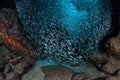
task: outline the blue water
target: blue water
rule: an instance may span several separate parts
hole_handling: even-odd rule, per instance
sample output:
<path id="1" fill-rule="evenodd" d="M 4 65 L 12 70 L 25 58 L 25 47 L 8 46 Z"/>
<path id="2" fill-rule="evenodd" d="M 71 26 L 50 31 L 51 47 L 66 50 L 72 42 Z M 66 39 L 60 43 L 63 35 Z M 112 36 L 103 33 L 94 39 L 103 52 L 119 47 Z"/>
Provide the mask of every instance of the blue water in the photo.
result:
<path id="1" fill-rule="evenodd" d="M 63 18 L 60 18 L 62 23 L 65 28 L 67 28 L 68 31 L 72 34 L 76 34 L 77 36 L 78 32 L 77 34 L 78 30 L 77 28 L 79 28 L 75 26 L 77 25 L 80 20 L 81 22 L 79 23 L 82 23 L 82 21 L 85 21 L 88 15 L 86 10 L 78 11 L 76 7 L 76 6 L 73 5 L 70 1 L 71 0 L 59 0 L 59 2 L 61 9 L 61 15 L 59 15 Z"/>

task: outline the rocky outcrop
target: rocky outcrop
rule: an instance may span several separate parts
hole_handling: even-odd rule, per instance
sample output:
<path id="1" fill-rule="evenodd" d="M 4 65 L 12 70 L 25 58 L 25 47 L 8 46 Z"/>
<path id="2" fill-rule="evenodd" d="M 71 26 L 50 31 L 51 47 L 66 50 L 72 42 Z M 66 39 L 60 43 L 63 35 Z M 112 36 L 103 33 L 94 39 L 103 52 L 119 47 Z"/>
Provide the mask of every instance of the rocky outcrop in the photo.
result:
<path id="1" fill-rule="evenodd" d="M 43 67 L 42 70 L 45 74 L 44 80 L 71 80 L 71 79 L 73 75 L 74 74 L 72 70 L 62 67 L 54 66 L 50 67 Z"/>
<path id="2" fill-rule="evenodd" d="M 107 77 L 107 79 L 105 80 L 120 80 L 120 71 L 118 71 L 112 76 Z"/>
<path id="3" fill-rule="evenodd" d="M 77 74 L 74 74 L 72 78 L 70 79 L 73 80 L 92 80 L 90 79 L 85 75 L 87 74 L 81 73 Z"/>
<path id="4" fill-rule="evenodd" d="M 42 71 L 41 67 L 37 68 L 34 68 L 30 70 L 25 74 L 22 76 L 22 80 L 44 80 L 44 77 L 45 75 Z"/>
<path id="5" fill-rule="evenodd" d="M 107 74 L 113 75 L 114 73 L 120 69 L 120 62 L 119 64 L 120 60 L 118 60 L 114 57 L 113 56 L 109 56 L 106 54 L 97 54 L 95 57 L 93 63 L 94 61 L 94 65 L 98 68 L 98 70 L 102 71 Z"/>
<path id="6" fill-rule="evenodd" d="M 117 37 L 114 37 L 109 40 L 106 45 L 108 53 L 111 55 L 115 56 L 116 58 L 120 59 L 120 32 Z"/>
<path id="7" fill-rule="evenodd" d="M 5 45 L 0 45 L 0 80 L 21 80 L 22 76 L 23 75 L 29 70 L 31 69 L 33 65 L 27 60 L 21 57 L 19 56 L 21 55 L 16 55 L 11 52 Z"/>

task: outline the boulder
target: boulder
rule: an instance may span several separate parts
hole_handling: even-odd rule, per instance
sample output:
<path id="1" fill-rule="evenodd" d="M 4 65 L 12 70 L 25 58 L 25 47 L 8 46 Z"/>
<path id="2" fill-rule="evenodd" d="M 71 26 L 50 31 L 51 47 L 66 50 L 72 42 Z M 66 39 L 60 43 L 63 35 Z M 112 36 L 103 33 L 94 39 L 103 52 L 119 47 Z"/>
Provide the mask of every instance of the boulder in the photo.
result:
<path id="1" fill-rule="evenodd" d="M 22 76 L 22 80 L 44 80 L 44 74 L 41 69 L 41 67 L 37 68 L 34 68 L 30 70 Z"/>
<path id="2" fill-rule="evenodd" d="M 91 80 L 89 79 L 88 78 L 86 75 L 87 74 L 81 73 L 73 75 L 72 79 L 70 80 Z"/>
<path id="3" fill-rule="evenodd" d="M 73 72 L 73 71 L 67 68 L 55 66 L 50 66 L 48 67 L 42 67 L 42 71 L 43 71 L 45 75 L 44 80 L 71 80 L 72 77 L 74 73 Z"/>

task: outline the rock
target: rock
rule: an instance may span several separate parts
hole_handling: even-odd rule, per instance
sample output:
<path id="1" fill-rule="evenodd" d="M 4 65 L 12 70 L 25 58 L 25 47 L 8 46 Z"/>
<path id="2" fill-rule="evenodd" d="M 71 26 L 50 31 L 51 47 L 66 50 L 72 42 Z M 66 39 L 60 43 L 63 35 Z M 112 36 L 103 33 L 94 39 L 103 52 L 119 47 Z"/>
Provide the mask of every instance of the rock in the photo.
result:
<path id="1" fill-rule="evenodd" d="M 31 69 L 33 65 L 29 63 L 25 62 L 21 62 L 19 63 L 15 66 L 14 71 L 22 75 L 26 73 L 27 71 Z"/>
<path id="2" fill-rule="evenodd" d="M 47 67 L 42 67 L 42 70 L 45 74 L 44 80 L 71 80 L 71 79 L 73 75 L 73 71 L 69 69 L 62 67 L 54 66 L 51 66 Z"/>
<path id="3" fill-rule="evenodd" d="M 0 80 L 4 80 L 5 77 L 4 74 L 0 72 Z"/>
<path id="4" fill-rule="evenodd" d="M 116 71 L 120 69 L 120 60 L 119 60 L 112 56 L 108 56 L 108 54 L 99 54 L 98 56 L 94 57 L 93 62 L 97 68 L 99 70 L 110 75 L 113 75 Z"/>
<path id="5" fill-rule="evenodd" d="M 73 75 L 72 79 L 70 80 L 88 80 L 87 76 L 83 73 L 81 73 Z"/>
<path id="6" fill-rule="evenodd" d="M 120 70 L 118 70 L 117 72 L 117 76 L 118 74 L 120 77 Z"/>
<path id="7" fill-rule="evenodd" d="M 115 77 L 110 77 L 105 80 L 120 80 Z"/>
<path id="8" fill-rule="evenodd" d="M 106 79 L 107 80 L 120 80 L 120 75 L 118 76 L 111 76 Z"/>
<path id="9" fill-rule="evenodd" d="M 107 78 L 106 80 L 120 80 L 120 71 L 119 69 L 116 73 L 115 75 L 114 73 L 114 75 Z"/>
<path id="10" fill-rule="evenodd" d="M 105 65 L 107 62 L 107 58 L 108 58 L 106 54 L 102 54 L 98 53 L 99 54 L 95 54 L 92 58 L 92 62 L 98 69 Z"/>
<path id="11" fill-rule="evenodd" d="M 6 62 L 2 60 L 0 60 L 0 71 L 3 71 L 5 67 Z"/>
<path id="12" fill-rule="evenodd" d="M 4 44 L 3 43 L 1 39 L 0 41 L 0 45 Z"/>
<path id="13" fill-rule="evenodd" d="M 120 61 L 116 59 L 113 57 L 109 57 L 108 62 L 100 69 L 103 71 L 108 73 L 109 74 L 113 75 L 116 71 L 120 69 Z"/>
<path id="14" fill-rule="evenodd" d="M 8 74 L 7 72 L 6 76 L 7 80 L 21 80 L 21 78 L 20 74 L 13 72 L 12 72 Z"/>
<path id="15" fill-rule="evenodd" d="M 0 59 L 5 61 L 9 63 L 9 59 L 10 60 L 15 57 L 17 57 L 12 53 L 11 53 L 5 45 L 1 45 L 3 46 L 0 46 Z"/>
<path id="16" fill-rule="evenodd" d="M 16 57 L 14 59 L 10 59 L 9 62 L 10 64 L 14 65 L 18 63 L 22 58 L 23 57 L 20 56 Z"/>
<path id="17" fill-rule="evenodd" d="M 12 68 L 8 63 L 5 67 L 4 71 L 5 73 L 9 73 L 12 69 Z"/>
<path id="18" fill-rule="evenodd" d="M 92 80 L 106 80 L 106 77 L 99 77 L 95 79 Z"/>
<path id="19" fill-rule="evenodd" d="M 111 54 L 115 56 L 115 57 L 120 59 L 120 32 L 119 35 L 116 37 L 111 38 L 107 43 L 106 46 L 108 49 L 107 49 L 109 54 Z"/>
<path id="20" fill-rule="evenodd" d="M 23 75 L 22 80 L 44 80 L 44 76 L 45 76 L 41 69 L 41 67 L 39 67 L 35 68 L 37 67 L 34 68 L 30 70 L 25 74 Z"/>
<path id="21" fill-rule="evenodd" d="M 5 45 L 1 45 L 3 46 L 0 46 L 0 59 L 6 60 L 5 59 L 5 57 L 10 55 L 10 53 L 6 46 Z"/>

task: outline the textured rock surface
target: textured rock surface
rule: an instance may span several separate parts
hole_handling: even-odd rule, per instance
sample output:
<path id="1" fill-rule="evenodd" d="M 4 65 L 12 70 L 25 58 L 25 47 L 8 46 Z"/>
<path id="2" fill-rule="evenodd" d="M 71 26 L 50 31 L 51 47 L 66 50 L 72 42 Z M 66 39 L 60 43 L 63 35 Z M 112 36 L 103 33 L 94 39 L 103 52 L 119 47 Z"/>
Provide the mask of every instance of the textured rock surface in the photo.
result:
<path id="1" fill-rule="evenodd" d="M 11 54 L 8 53 L 10 53 L 8 49 L 5 45 L 1 45 L 0 48 L 0 56 L 1 54 L 0 58 L 3 60 L 7 59 L 5 58 L 7 57 L 11 57 L 12 56 L 12 52 Z"/>
<path id="2" fill-rule="evenodd" d="M 4 74 L 0 72 L 0 80 L 4 80 L 5 77 Z"/>
<path id="3" fill-rule="evenodd" d="M 119 60 L 112 56 L 108 56 L 107 54 L 99 54 L 98 56 L 97 54 L 95 61 L 94 62 L 96 63 L 94 63 L 98 69 L 99 70 L 109 75 L 114 75 L 118 70 L 119 72 L 120 66 L 120 62 L 119 64 L 120 61 L 120 60 Z"/>
<path id="4" fill-rule="evenodd" d="M 22 80 L 44 80 L 44 76 L 45 76 L 41 69 L 41 67 L 38 68 L 34 69 L 33 69 L 29 71 L 24 75 L 23 74 Z"/>
<path id="5" fill-rule="evenodd" d="M 0 44 L 0 80 L 21 80 L 23 74 L 25 74 L 30 68 L 31 70 L 32 65 L 31 64 L 29 61 L 25 59 L 25 60 L 20 57 L 18 56 L 20 55 L 16 55 L 12 53 L 11 52 L 6 46 L 2 44 L 1 46 Z M 17 60 L 20 59 L 22 60 Z"/>
<path id="6" fill-rule="evenodd" d="M 114 75 L 107 78 L 106 80 L 120 80 L 120 72 L 119 69 L 116 73 L 115 75 L 114 73 Z"/>
<path id="7" fill-rule="evenodd" d="M 6 65 L 5 61 L 1 60 L 0 61 L 0 71 L 3 71 L 5 67 L 5 63 Z"/>
<path id="8" fill-rule="evenodd" d="M 83 73 L 78 74 L 72 75 L 74 76 L 70 79 L 73 80 L 91 80 L 89 79 L 88 79 L 86 75 Z"/>
<path id="9" fill-rule="evenodd" d="M 73 71 L 66 68 L 54 66 L 52 67 L 43 67 L 42 70 L 45 74 L 44 80 L 71 80 L 72 77 L 74 73 L 73 72 Z"/>
<path id="10" fill-rule="evenodd" d="M 11 72 L 12 68 L 8 63 L 5 67 L 4 72 L 4 73 L 8 73 Z"/>
<path id="11" fill-rule="evenodd" d="M 8 74 L 6 74 L 6 80 L 21 80 L 21 77 L 18 73 L 12 72 Z"/>
<path id="12" fill-rule="evenodd" d="M 32 52 L 29 47 L 31 46 L 27 46 L 30 44 L 26 44 L 24 40 L 19 34 L 19 31 L 20 25 L 18 21 L 17 14 L 15 10 L 16 9 L 6 8 L 1 8 L 0 11 L 0 39 L 3 43 L 7 45 L 7 48 L 8 46 L 10 50 L 11 49 L 14 53 L 21 54 L 21 56 L 25 55 L 23 56 L 27 58 L 28 60 L 30 57 L 32 62 L 33 56 L 31 58 L 30 53 L 32 53 Z"/>
<path id="13" fill-rule="evenodd" d="M 16 72 L 22 75 L 26 73 L 27 71 L 31 69 L 33 65 L 28 62 L 23 61 L 21 62 L 16 64 L 15 69 L 14 67 L 15 72 Z"/>
<path id="14" fill-rule="evenodd" d="M 113 54 L 112 55 L 117 57 L 115 58 L 120 58 L 120 31 L 117 37 L 112 37 L 114 38 L 110 39 L 106 45 L 108 49 L 107 49 L 109 54 Z"/>
<path id="15" fill-rule="evenodd" d="M 3 80 L 1 79 L 5 80 L 3 79 L 12 80 L 21 80 L 19 79 L 26 80 L 32 80 L 30 79 L 35 80 L 118 80 L 120 79 L 119 75 L 120 77 L 120 71 L 119 73 L 120 67 L 120 60 L 116 59 L 114 58 L 116 57 L 109 56 L 106 54 L 98 54 L 93 58 L 94 60 L 92 61 L 96 63 L 93 63 L 96 65 L 97 69 L 105 73 L 107 75 L 101 76 L 97 76 L 100 77 L 101 77 L 101 78 L 96 79 L 92 79 L 94 78 L 90 76 L 89 77 L 85 75 L 79 71 L 79 74 L 74 74 L 72 70 L 67 68 L 55 66 L 51 66 L 50 68 L 50 66 L 42 67 L 42 70 L 41 67 L 43 64 L 36 65 L 36 68 L 34 67 L 30 70 L 27 72 L 28 68 L 26 68 L 27 62 L 29 63 L 28 61 L 24 60 L 21 59 L 21 62 L 16 61 L 18 62 L 17 63 L 13 65 L 10 65 L 9 61 L 6 61 L 10 59 L 5 60 L 7 64 L 2 64 L 5 65 L 4 71 L 0 73 L 0 79 Z M 96 74 L 99 74 L 97 73 L 93 72 L 90 74 L 94 74 L 96 77 Z M 88 69 L 87 68 L 86 66 L 86 71 L 89 70 L 88 71 L 90 70 Z M 10 54 L 9 52 L 7 56 L 11 55 Z M 44 63 L 43 61 L 44 65 L 47 65 Z M 11 68 L 8 67 L 11 66 Z M 104 78 L 102 78 L 102 77 L 106 77 Z M 87 72 L 84 73 L 86 74 Z M 17 58 L 16 56 L 15 58 Z M 83 71 L 85 71 L 84 69 Z M 90 68 L 90 65 L 89 66 Z M 91 68 L 92 70 L 92 67 Z M 25 74 L 22 74 L 23 73 Z"/>

